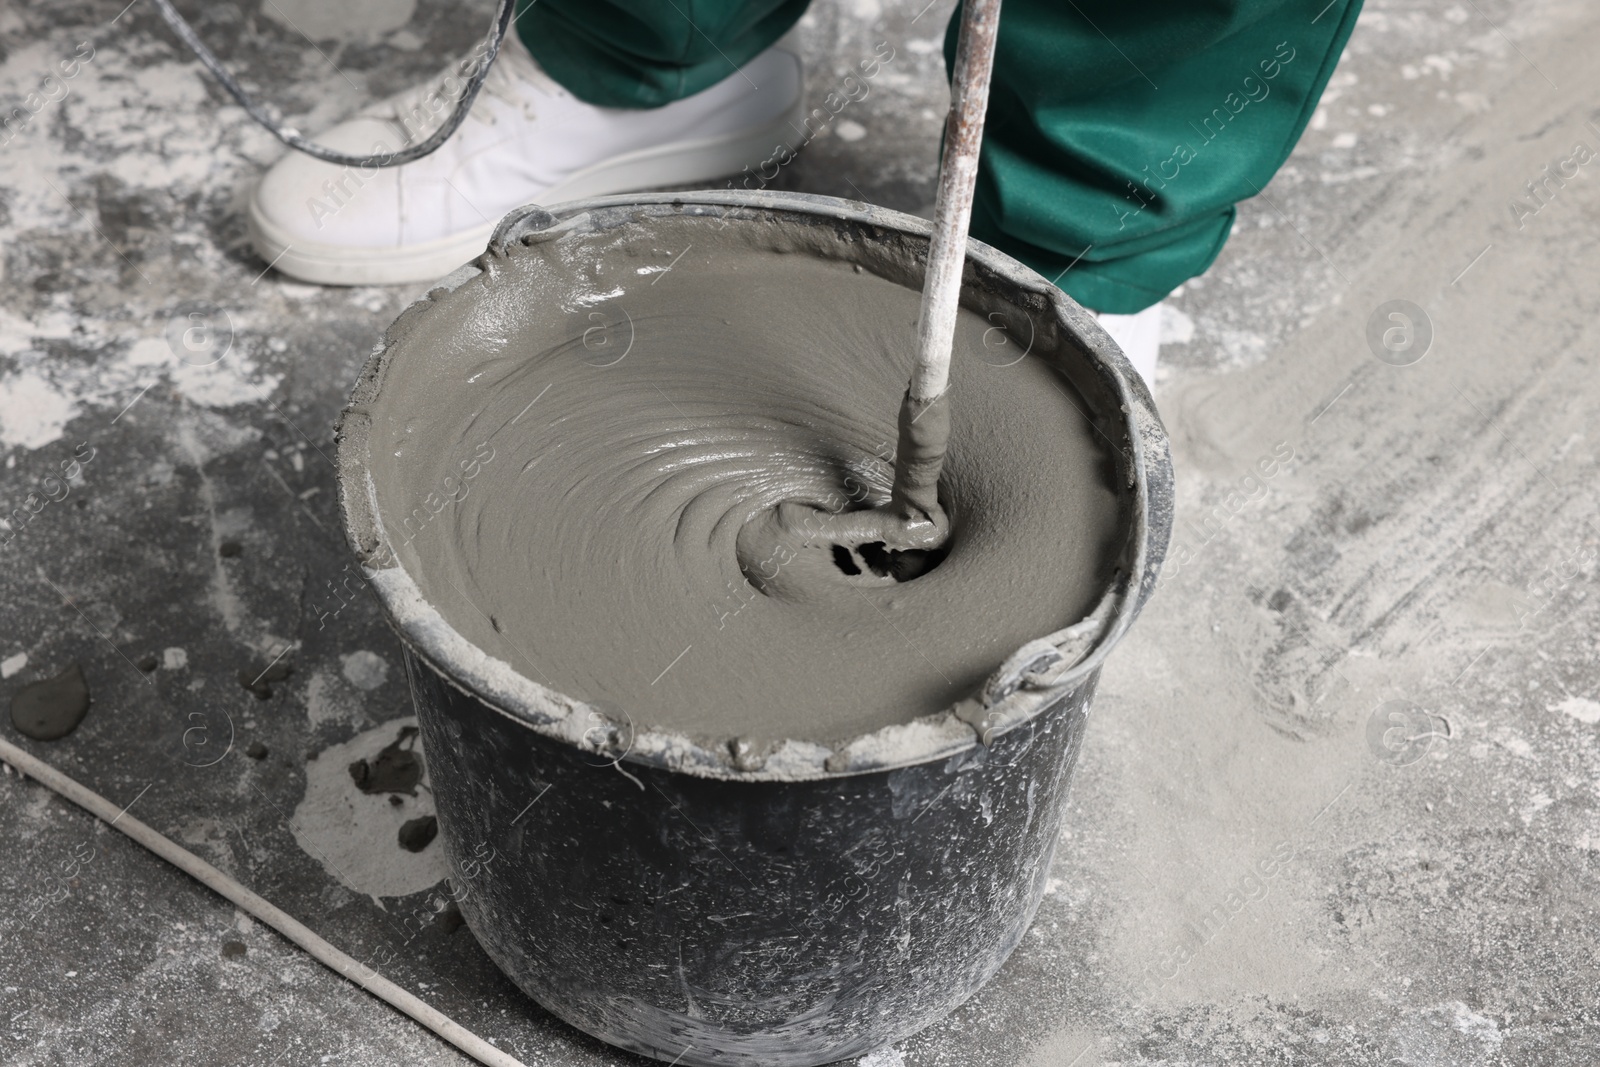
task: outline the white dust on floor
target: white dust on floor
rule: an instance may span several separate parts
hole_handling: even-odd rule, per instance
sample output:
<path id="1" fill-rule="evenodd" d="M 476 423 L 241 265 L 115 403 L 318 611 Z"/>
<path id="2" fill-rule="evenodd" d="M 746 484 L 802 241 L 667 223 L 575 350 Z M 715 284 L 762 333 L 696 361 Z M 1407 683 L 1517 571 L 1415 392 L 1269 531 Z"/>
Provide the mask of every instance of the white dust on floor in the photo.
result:
<path id="1" fill-rule="evenodd" d="M 1559 711 L 1584 724 L 1591 725 L 1600 724 L 1600 703 L 1587 698 L 1574 696 L 1566 699 L 1555 705 L 1553 710 Z"/>
<path id="2" fill-rule="evenodd" d="M 388 663 L 379 655 L 369 650 L 359 650 L 352 653 L 340 656 L 343 677 L 351 684 L 362 691 L 372 691 L 381 687 L 388 678 Z"/>

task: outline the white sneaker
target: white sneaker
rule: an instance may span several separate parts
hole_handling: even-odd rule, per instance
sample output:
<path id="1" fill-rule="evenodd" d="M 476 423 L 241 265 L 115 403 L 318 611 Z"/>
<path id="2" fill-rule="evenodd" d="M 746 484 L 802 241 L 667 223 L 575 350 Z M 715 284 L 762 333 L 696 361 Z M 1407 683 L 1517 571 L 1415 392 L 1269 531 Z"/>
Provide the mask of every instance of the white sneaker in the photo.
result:
<path id="1" fill-rule="evenodd" d="M 466 121 L 435 153 L 402 167 L 361 169 L 330 164 L 292 150 L 269 169 L 253 193 L 248 214 L 249 236 L 258 254 L 288 276 L 315 283 L 352 285 L 419 283 L 439 278 L 482 252 L 495 225 L 506 212 L 519 206 L 701 182 L 737 173 L 800 141 L 802 73 L 798 56 L 775 47 L 758 55 L 741 70 L 694 96 L 654 109 L 610 109 L 582 102 L 545 75 L 514 33 L 509 34 Z M 316 137 L 320 144 L 355 155 L 397 150 L 426 138 L 447 116 L 455 101 L 439 89 L 446 76 L 460 87 L 459 69 L 454 66 L 442 78 L 376 106 Z"/>
<path id="2" fill-rule="evenodd" d="M 1097 321 L 1118 345 L 1144 380 L 1148 388 L 1153 392 L 1159 353 L 1161 330 L 1161 304 L 1157 303 L 1139 312 L 1129 315 L 1096 313 Z"/>

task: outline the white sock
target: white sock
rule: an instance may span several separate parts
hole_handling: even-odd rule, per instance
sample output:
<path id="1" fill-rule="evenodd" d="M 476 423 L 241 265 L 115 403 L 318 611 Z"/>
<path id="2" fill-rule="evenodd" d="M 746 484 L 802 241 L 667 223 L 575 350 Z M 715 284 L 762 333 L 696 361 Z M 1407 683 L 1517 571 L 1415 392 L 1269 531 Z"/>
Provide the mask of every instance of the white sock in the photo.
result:
<path id="1" fill-rule="evenodd" d="M 1137 313 L 1125 314 L 1095 313 L 1101 325 L 1122 350 L 1153 393 L 1160 346 L 1161 304 L 1157 303 Z"/>

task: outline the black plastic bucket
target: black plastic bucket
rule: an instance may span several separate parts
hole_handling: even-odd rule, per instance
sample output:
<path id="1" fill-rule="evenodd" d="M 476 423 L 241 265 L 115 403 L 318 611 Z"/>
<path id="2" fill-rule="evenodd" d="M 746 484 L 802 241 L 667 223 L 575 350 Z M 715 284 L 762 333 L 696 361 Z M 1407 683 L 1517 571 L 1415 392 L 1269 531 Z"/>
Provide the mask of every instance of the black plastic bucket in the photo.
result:
<path id="1" fill-rule="evenodd" d="M 1090 315 L 1033 271 L 977 241 L 970 248 L 962 303 L 984 314 L 1028 314 L 1113 448 L 1123 493 L 1126 538 L 1117 574 L 1088 618 L 1017 649 L 970 700 L 897 731 L 893 746 L 873 734 L 831 747 L 795 744 L 757 759 L 733 746 L 634 728 L 625 709 L 592 706 L 544 687 L 468 642 L 424 597 L 387 542 L 382 508 L 367 472 L 370 408 L 391 359 L 405 358 L 406 323 L 439 301 L 472 298 L 461 286 L 515 256 L 522 242 L 637 225 L 668 214 L 724 227 L 749 220 L 824 228 L 864 248 L 887 241 L 926 247 L 927 222 L 858 203 L 800 194 L 690 193 L 609 198 L 514 212 L 503 221 L 483 258 L 457 272 L 402 316 L 364 370 L 340 427 L 340 491 L 348 535 L 402 642 L 445 843 L 468 924 L 493 960 L 534 1000 L 570 1024 L 619 1047 L 681 1064 L 817 1065 L 861 1054 L 913 1034 L 955 1008 L 994 974 L 1021 939 L 1038 908 L 1058 837 L 1067 785 L 1080 746 L 1100 665 L 1152 590 L 1171 524 L 1171 475 L 1165 435 L 1142 381 Z"/>

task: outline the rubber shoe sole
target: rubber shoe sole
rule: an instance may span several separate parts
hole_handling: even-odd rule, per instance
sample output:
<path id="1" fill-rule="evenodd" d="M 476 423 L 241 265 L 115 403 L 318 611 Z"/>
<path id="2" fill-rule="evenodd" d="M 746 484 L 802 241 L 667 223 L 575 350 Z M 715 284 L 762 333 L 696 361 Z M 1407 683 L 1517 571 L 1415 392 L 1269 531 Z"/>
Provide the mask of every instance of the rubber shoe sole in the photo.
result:
<path id="1" fill-rule="evenodd" d="M 287 233 L 262 216 L 252 195 L 247 220 L 249 238 L 258 255 L 280 273 L 303 282 L 344 286 L 417 284 L 441 278 L 483 252 L 498 220 L 436 241 L 408 246 L 357 248 L 292 241 Z M 546 206 L 569 200 L 705 182 L 735 174 L 766 161 L 780 145 L 792 144 L 803 108 L 798 100 L 785 116 L 753 132 L 702 141 L 680 142 L 624 154 L 596 163 L 547 190 L 533 201 Z"/>

